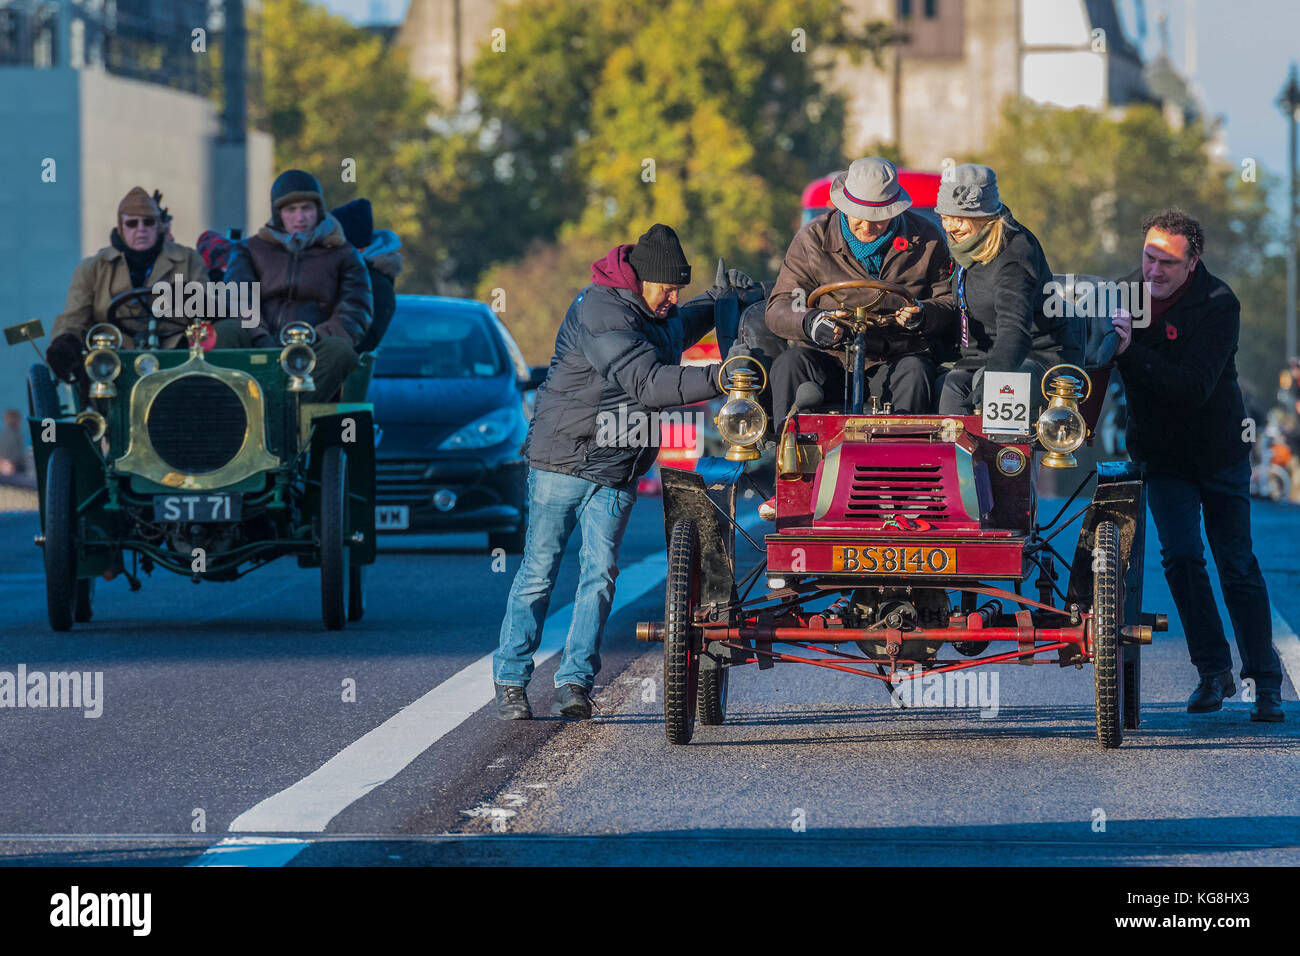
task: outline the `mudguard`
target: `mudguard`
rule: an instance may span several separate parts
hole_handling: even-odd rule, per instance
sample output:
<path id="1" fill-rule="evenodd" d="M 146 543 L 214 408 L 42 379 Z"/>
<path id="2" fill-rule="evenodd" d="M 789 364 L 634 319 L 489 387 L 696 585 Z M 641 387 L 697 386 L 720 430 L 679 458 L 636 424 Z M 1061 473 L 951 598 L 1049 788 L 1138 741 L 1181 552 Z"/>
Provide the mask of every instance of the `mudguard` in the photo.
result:
<path id="1" fill-rule="evenodd" d="M 737 483 L 743 471 L 743 463 L 728 462 L 723 459 L 706 457 L 698 460 L 696 472 L 667 467 L 661 470 L 666 547 L 675 523 L 684 517 L 695 522 L 700 550 L 700 604 L 729 603 L 737 599 L 734 568 L 734 521 Z"/>
<path id="2" fill-rule="evenodd" d="M 309 442 L 307 506 L 311 515 L 319 511 L 319 492 L 321 459 L 326 447 L 339 446 L 346 452 L 350 506 L 350 527 L 363 535 L 362 541 L 351 545 L 350 560 L 358 564 L 372 564 L 376 558 L 375 503 L 375 472 L 373 410 L 369 404 L 358 404 L 353 406 L 339 405 L 339 411 L 313 418 Z"/>
<path id="3" fill-rule="evenodd" d="M 1097 484 L 1092 501 L 1084 514 L 1072 565 L 1066 595 L 1066 605 L 1074 604 L 1084 611 L 1091 606 L 1093 587 L 1093 546 L 1097 524 L 1104 520 L 1112 520 L 1118 527 L 1121 565 L 1125 568 L 1122 620 L 1125 624 L 1138 623 L 1142 610 L 1142 589 L 1144 569 L 1146 510 L 1145 486 L 1141 466 L 1131 461 L 1108 461 L 1097 464 Z M 1061 659 L 1063 665 L 1072 661 Z"/>

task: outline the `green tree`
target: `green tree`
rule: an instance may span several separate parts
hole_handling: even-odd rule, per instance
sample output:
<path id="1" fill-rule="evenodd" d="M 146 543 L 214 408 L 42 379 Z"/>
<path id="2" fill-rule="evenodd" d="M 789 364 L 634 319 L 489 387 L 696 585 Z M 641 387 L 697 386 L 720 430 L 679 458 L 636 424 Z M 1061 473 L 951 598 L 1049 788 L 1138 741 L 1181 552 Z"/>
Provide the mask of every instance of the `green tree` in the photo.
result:
<path id="1" fill-rule="evenodd" d="M 991 165 L 998 173 L 1000 193 L 1017 218 L 1037 235 L 1055 272 L 1092 273 L 1115 279 L 1139 266 L 1142 242 L 1141 221 L 1147 213 L 1168 206 L 1179 206 L 1202 222 L 1207 236 L 1204 258 L 1208 268 L 1231 285 L 1242 303 L 1242 332 L 1238 358 L 1239 372 L 1262 394 L 1271 396 L 1282 357 L 1284 299 L 1278 287 L 1283 268 L 1276 225 L 1268 210 L 1268 179 L 1243 183 L 1238 171 L 1211 156 L 1209 134 L 1199 123 L 1172 130 L 1153 107 L 1140 106 L 1113 115 L 1082 109 L 1065 109 L 1013 99 L 1004 106 L 1002 122 L 985 153 L 969 159 Z"/>

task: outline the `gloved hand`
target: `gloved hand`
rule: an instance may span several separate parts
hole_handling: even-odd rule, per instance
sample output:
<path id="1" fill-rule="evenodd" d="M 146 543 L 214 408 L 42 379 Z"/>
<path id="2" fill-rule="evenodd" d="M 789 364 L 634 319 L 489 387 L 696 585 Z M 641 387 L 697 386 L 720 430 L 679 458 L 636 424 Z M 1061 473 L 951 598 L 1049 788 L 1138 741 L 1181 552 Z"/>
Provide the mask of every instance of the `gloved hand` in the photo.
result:
<path id="1" fill-rule="evenodd" d="M 75 334 L 65 332 L 54 338 L 46 351 L 47 363 L 57 379 L 70 382 L 74 381 L 83 362 L 82 346 L 81 339 Z"/>
<path id="2" fill-rule="evenodd" d="M 708 290 L 708 294 L 713 298 L 717 299 L 733 289 L 739 291 L 753 288 L 757 283 L 745 273 L 737 269 L 727 269 L 723 259 L 719 258 L 713 286 Z"/>
<path id="3" fill-rule="evenodd" d="M 805 335 L 816 345 L 823 348 L 828 348 L 837 345 L 845 336 L 844 330 L 830 319 L 828 315 L 840 313 L 833 310 L 818 310 L 808 310 L 803 319 L 803 327 Z"/>

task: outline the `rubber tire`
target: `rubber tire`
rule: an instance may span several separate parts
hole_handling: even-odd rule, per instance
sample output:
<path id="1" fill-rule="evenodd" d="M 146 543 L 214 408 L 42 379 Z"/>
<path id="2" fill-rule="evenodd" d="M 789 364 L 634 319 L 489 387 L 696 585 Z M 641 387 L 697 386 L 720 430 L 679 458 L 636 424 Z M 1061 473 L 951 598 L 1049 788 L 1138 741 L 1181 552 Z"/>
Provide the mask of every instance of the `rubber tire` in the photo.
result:
<path id="1" fill-rule="evenodd" d="M 28 393 L 29 407 L 32 417 L 40 419 L 60 417 L 62 413 L 56 383 L 44 363 L 35 363 L 28 370 Z"/>
<path id="2" fill-rule="evenodd" d="M 701 656 L 699 660 L 698 688 L 697 693 L 697 714 L 700 724 L 707 726 L 718 726 L 723 724 L 725 720 L 730 667 L 721 666 L 710 658 Z"/>
<path id="3" fill-rule="evenodd" d="M 526 538 L 526 520 L 517 530 L 510 532 L 490 532 L 488 536 L 488 546 L 490 552 L 500 548 L 508 555 L 520 555 L 524 553 Z"/>
<path id="4" fill-rule="evenodd" d="M 322 456 L 320 479 L 320 557 L 322 619 L 327 630 L 343 630 L 347 619 L 347 592 L 349 580 L 347 533 L 346 455 L 340 447 L 326 448 Z"/>
<path id="5" fill-rule="evenodd" d="M 1091 648 L 1094 666 L 1097 740 L 1104 749 L 1117 748 L 1122 743 L 1124 709 L 1119 615 L 1121 607 L 1118 529 L 1113 521 L 1102 521 L 1096 528 L 1094 543 L 1094 575 Z"/>
<path id="6" fill-rule="evenodd" d="M 74 621 L 77 594 L 74 490 L 71 453 L 67 449 L 55 447 L 47 460 L 45 487 L 44 556 L 48 618 L 52 631 L 63 632 L 70 630 Z"/>
<path id="7" fill-rule="evenodd" d="M 348 606 L 347 618 L 349 622 L 361 621 L 365 612 L 365 587 L 363 565 L 353 564 L 349 567 L 347 608 Z"/>
<path id="8" fill-rule="evenodd" d="M 74 609 L 74 621 L 78 623 L 89 622 L 93 616 L 93 603 L 95 584 L 95 578 L 84 578 L 76 581 L 76 593 Z"/>
<path id="9" fill-rule="evenodd" d="M 672 528 L 668 552 L 665 607 L 664 646 L 664 711 L 666 736 L 670 744 L 681 745 L 689 742 L 694 732 L 698 691 L 699 658 L 692 644 L 697 638 L 690 623 L 698 597 L 699 579 L 697 534 L 694 522 L 688 519 L 679 519 Z"/>

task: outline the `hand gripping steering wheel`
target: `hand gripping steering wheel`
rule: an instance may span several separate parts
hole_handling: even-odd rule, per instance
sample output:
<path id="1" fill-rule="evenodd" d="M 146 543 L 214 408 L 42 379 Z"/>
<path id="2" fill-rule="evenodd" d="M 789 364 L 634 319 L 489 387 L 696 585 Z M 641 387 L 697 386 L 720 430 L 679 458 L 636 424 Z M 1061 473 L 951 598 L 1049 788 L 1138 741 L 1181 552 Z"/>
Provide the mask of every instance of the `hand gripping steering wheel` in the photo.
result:
<path id="1" fill-rule="evenodd" d="M 878 328 L 892 323 L 897 309 L 881 309 L 878 304 L 889 294 L 903 299 L 907 306 L 920 309 L 920 304 L 907 289 L 899 285 L 872 279 L 858 280 L 847 280 L 825 284 L 816 288 L 808 298 L 807 305 L 811 309 L 819 299 L 825 296 L 834 300 L 839 308 L 853 313 L 850 317 L 826 316 L 852 335 L 867 328 Z M 865 305 L 853 307 L 848 305 L 842 293 L 854 289 L 876 290 L 879 294 Z"/>

